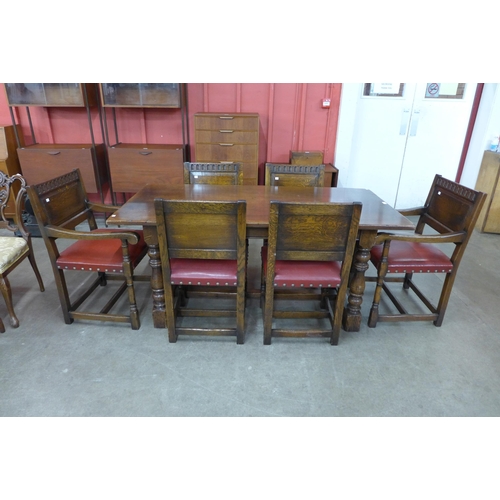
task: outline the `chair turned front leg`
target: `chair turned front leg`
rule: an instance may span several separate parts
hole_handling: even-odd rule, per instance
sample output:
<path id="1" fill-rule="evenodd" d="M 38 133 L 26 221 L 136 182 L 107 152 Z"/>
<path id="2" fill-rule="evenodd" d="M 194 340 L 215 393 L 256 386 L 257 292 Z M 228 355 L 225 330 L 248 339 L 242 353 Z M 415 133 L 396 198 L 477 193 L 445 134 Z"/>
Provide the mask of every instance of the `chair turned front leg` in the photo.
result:
<path id="1" fill-rule="evenodd" d="M 19 328 L 19 321 L 15 313 L 13 308 L 11 288 L 8 280 L 5 276 L 0 278 L 0 289 L 5 301 L 10 319 L 10 323 L 13 328 Z"/>

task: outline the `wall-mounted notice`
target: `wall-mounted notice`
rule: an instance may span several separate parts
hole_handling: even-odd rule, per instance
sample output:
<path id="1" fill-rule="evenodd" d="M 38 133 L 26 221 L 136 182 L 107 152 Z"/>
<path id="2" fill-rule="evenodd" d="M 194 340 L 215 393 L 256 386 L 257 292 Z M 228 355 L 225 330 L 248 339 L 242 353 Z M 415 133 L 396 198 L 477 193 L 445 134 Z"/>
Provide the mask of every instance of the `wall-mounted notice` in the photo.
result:
<path id="1" fill-rule="evenodd" d="M 374 94 L 390 94 L 394 95 L 399 93 L 400 85 L 400 83 L 373 83 L 373 87 L 372 92 Z"/>

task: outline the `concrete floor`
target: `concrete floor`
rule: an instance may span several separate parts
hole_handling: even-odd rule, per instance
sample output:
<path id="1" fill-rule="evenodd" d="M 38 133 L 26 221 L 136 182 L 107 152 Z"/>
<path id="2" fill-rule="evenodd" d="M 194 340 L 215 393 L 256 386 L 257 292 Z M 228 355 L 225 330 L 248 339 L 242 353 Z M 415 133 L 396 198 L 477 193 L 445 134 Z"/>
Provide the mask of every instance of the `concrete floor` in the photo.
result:
<path id="1" fill-rule="evenodd" d="M 51 270 L 42 239 L 34 238 L 36 258 L 47 290 L 41 294 L 27 260 L 10 274 L 14 304 L 20 323 L 18 330 L 10 326 L 4 302 L 0 299 L 0 314 L 6 326 L 6 333 L 0 335 L 0 416 L 251 416 L 255 417 L 414 416 L 500 416 L 500 306 L 497 290 L 500 276 L 500 236 L 475 232 L 461 265 L 443 326 L 437 329 L 430 323 L 380 323 L 376 329 L 368 329 L 366 322 L 374 285 L 367 283 L 361 331 L 356 333 L 341 332 L 339 346 L 331 347 L 326 339 L 274 339 L 271 346 L 263 346 L 261 311 L 257 300 L 248 301 L 245 345 L 237 345 L 233 338 L 181 337 L 176 344 L 169 344 L 165 331 L 152 328 L 151 305 L 148 283 L 136 285 L 142 325 L 140 331 L 132 331 L 128 326 L 87 322 L 64 323 Z M 259 241 L 251 243 L 250 280 L 257 283 Z M 442 276 L 426 276 L 426 289 L 438 294 Z M 75 273 L 71 283 L 78 284 L 83 274 Z"/>

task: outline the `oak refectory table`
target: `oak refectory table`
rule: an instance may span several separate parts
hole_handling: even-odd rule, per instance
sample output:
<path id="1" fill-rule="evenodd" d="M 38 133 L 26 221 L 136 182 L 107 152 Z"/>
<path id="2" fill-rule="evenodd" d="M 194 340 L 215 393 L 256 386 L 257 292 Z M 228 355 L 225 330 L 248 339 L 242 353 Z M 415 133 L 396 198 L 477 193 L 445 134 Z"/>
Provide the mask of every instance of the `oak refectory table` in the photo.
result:
<path id="1" fill-rule="evenodd" d="M 347 188 L 276 187 L 259 185 L 204 185 L 200 184 L 184 185 L 160 183 L 145 185 L 106 220 L 108 224 L 126 226 L 143 226 L 152 271 L 151 280 L 153 303 L 153 320 L 155 328 L 165 328 L 165 306 L 154 205 L 154 198 L 181 200 L 224 201 L 247 200 L 247 238 L 267 239 L 270 201 L 281 201 L 309 203 L 323 202 L 359 202 L 363 204 L 359 229 L 359 238 L 353 268 L 354 273 L 350 285 L 348 298 L 343 317 L 343 328 L 347 331 L 359 331 L 361 323 L 361 307 L 365 285 L 365 276 L 370 256 L 370 251 L 378 231 L 414 229 L 414 224 L 368 189 Z"/>

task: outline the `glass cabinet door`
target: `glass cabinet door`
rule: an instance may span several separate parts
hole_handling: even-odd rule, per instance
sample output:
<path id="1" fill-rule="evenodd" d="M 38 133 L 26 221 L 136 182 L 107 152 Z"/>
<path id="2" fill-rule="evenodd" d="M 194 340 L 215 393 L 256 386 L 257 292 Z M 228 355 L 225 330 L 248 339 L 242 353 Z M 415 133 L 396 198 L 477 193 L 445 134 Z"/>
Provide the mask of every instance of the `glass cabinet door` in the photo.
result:
<path id="1" fill-rule="evenodd" d="M 85 106 L 81 83 L 5 83 L 8 105 L 13 106 Z"/>
<path id="2" fill-rule="evenodd" d="M 179 108 L 181 103 L 180 100 L 180 83 L 101 83 L 100 89 L 103 106 L 112 107 L 162 107 Z"/>

